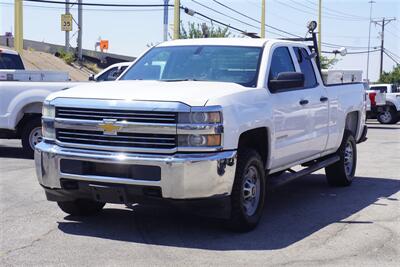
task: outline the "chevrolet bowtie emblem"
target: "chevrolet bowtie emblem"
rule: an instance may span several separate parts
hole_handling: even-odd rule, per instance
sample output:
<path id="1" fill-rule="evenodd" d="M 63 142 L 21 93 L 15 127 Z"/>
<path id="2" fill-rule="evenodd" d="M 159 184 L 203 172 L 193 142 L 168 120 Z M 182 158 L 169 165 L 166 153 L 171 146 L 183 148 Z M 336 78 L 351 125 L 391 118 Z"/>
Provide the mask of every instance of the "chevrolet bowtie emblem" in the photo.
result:
<path id="1" fill-rule="evenodd" d="M 103 122 L 98 125 L 98 126 L 101 130 L 102 128 L 103 134 L 108 135 L 117 135 L 118 131 L 122 129 L 122 127 L 121 125 L 117 125 L 117 120 L 113 119 L 103 119 Z"/>

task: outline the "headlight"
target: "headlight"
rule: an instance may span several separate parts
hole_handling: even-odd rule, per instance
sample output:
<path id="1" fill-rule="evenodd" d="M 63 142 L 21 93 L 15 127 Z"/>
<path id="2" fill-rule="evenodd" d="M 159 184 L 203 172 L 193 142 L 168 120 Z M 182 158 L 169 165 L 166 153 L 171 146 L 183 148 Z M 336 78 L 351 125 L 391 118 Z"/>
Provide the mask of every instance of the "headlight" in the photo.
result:
<path id="1" fill-rule="evenodd" d="M 197 112 L 183 113 L 179 113 L 178 119 L 178 123 L 202 124 L 222 123 L 222 117 L 220 112 L 216 111 L 217 112 Z"/>
<path id="2" fill-rule="evenodd" d="M 178 138 L 178 145 L 181 147 L 211 147 L 220 146 L 221 144 L 221 135 L 219 134 L 199 135 L 191 134 L 193 135 L 179 135 Z"/>
<path id="3" fill-rule="evenodd" d="M 53 140 L 55 140 L 55 134 L 54 121 L 52 120 L 46 119 L 42 119 L 42 134 L 44 139 Z"/>
<path id="4" fill-rule="evenodd" d="M 43 118 L 54 119 L 55 117 L 55 106 L 50 104 L 50 102 L 49 101 L 45 101 L 43 104 L 42 112 L 42 116 Z"/>

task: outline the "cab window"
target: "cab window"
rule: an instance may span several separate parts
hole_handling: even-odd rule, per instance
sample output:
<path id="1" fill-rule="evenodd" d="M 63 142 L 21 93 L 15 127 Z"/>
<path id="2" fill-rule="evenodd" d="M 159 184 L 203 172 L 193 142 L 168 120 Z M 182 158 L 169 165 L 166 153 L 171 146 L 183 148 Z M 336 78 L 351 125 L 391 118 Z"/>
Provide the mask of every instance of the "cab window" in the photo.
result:
<path id="1" fill-rule="evenodd" d="M 305 48 L 294 47 L 294 52 L 296 56 L 301 71 L 304 75 L 304 88 L 309 88 L 317 86 L 317 82 L 313 66 L 310 58 L 308 53 Z"/>
<path id="2" fill-rule="evenodd" d="M 277 79 L 279 73 L 284 72 L 295 72 L 295 68 L 288 48 L 286 47 L 279 47 L 274 50 L 271 61 L 270 68 L 269 76 L 268 81 Z"/>

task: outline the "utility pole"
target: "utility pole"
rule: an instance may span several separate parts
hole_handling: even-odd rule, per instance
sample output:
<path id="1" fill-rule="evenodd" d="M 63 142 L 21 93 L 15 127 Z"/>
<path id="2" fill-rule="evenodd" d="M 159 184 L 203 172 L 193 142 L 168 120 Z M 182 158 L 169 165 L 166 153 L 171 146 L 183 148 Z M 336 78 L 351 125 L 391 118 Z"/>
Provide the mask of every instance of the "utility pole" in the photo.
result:
<path id="1" fill-rule="evenodd" d="M 180 0 L 175 0 L 174 5 L 174 32 L 173 39 L 179 39 L 180 37 Z"/>
<path id="2" fill-rule="evenodd" d="M 14 13 L 14 47 L 17 52 L 21 54 L 23 51 L 23 1 L 21 0 L 15 0 Z"/>
<path id="3" fill-rule="evenodd" d="M 367 62 L 367 70 L 366 77 L 368 83 L 369 81 L 369 65 L 370 49 L 370 38 L 371 32 L 372 16 L 372 7 L 375 2 L 375 1 L 370 0 L 372 1 L 367 2 L 370 4 L 370 12 L 369 27 L 368 44 Z"/>
<path id="4" fill-rule="evenodd" d="M 321 53 L 322 49 L 321 44 L 321 40 L 322 24 L 321 25 L 322 17 L 322 0 L 319 0 L 318 11 L 318 42 L 319 54 L 319 58 L 321 58 Z"/>
<path id="5" fill-rule="evenodd" d="M 69 52 L 69 45 L 70 41 L 69 36 L 69 31 L 65 31 L 65 51 L 68 52 Z M 65 0 L 65 14 L 70 14 L 70 9 L 69 0 Z"/>
<path id="6" fill-rule="evenodd" d="M 164 0 L 164 11 L 163 28 L 163 40 L 166 41 L 168 40 L 168 14 L 169 10 L 168 3 L 169 5 L 169 0 Z"/>
<path id="7" fill-rule="evenodd" d="M 77 53 L 79 62 L 80 61 L 82 61 L 82 33 L 83 23 L 82 4 L 82 0 L 78 0 L 78 36 L 77 41 L 78 49 Z"/>
<path id="8" fill-rule="evenodd" d="M 381 32 L 381 39 L 380 64 L 380 73 L 379 71 L 380 77 L 383 73 L 383 63 L 384 45 L 384 35 L 385 25 L 386 25 L 392 21 L 396 20 L 396 18 L 382 18 L 382 21 L 377 20 L 373 20 L 371 21 L 378 25 L 382 27 Z"/>
<path id="9" fill-rule="evenodd" d="M 266 8 L 265 4 L 265 0 L 262 0 L 262 2 L 261 9 L 262 7 L 261 14 L 261 38 L 265 38 L 265 32 L 266 16 L 266 12 L 265 8 Z"/>

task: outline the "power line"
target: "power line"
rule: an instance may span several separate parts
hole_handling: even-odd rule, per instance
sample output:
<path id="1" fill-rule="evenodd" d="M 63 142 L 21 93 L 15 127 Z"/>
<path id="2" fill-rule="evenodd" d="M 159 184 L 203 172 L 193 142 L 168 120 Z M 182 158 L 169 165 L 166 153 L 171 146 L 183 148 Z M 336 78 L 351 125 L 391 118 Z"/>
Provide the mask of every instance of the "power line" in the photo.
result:
<path id="1" fill-rule="evenodd" d="M 221 6 L 222 6 L 227 9 L 231 11 L 249 19 L 258 23 L 261 23 L 261 21 L 255 19 L 247 15 L 232 8 L 216 0 L 212 0 L 216 3 Z M 298 35 L 285 31 L 273 26 L 266 24 L 264 25 L 270 28 L 280 32 L 294 37 L 298 37 L 300 38 L 303 36 Z"/>
<path id="2" fill-rule="evenodd" d="M 159 11 L 163 11 L 163 9 L 161 8 L 148 8 L 144 9 L 142 8 L 138 8 L 134 9 L 134 8 L 129 9 L 123 8 L 125 9 L 114 9 L 96 8 L 85 8 L 85 12 L 88 11 L 93 11 L 106 12 L 110 11 L 115 12 L 113 11 L 120 12 L 146 12 Z M 62 7 L 50 6 L 34 5 L 28 4 L 24 4 L 24 7 L 28 7 L 41 9 L 60 10 L 64 10 L 66 9 Z M 1 6 L 2 5 L 14 6 L 14 3 L 10 3 L 0 2 Z M 172 7 L 167 7 L 170 8 Z"/>
<path id="3" fill-rule="evenodd" d="M 195 0 L 190 0 L 193 2 L 197 4 L 198 5 L 202 6 L 202 7 L 212 11 L 219 14 L 236 21 L 251 27 L 258 29 L 260 29 L 260 27 L 250 24 L 246 22 L 233 17 L 223 13 L 224 12 L 221 12 L 205 5 Z"/>
<path id="4" fill-rule="evenodd" d="M 286 3 L 284 3 L 280 1 L 275 1 L 278 3 L 286 7 L 288 7 L 297 11 L 302 12 L 308 14 L 315 15 L 315 13 L 307 10 L 301 9 L 302 8 L 292 6 L 285 2 Z M 339 20 L 357 21 L 362 21 L 359 19 L 354 19 L 343 17 L 334 16 L 324 15 L 324 17 L 328 19 Z M 308 8 L 311 8 L 302 4 L 292 1 L 293 2 L 301 6 Z"/>
<path id="5" fill-rule="evenodd" d="M 175 5 L 169 5 L 171 4 L 166 5 L 162 4 L 115 4 L 103 3 L 105 4 L 99 3 L 74 3 L 74 5 L 83 6 L 93 6 L 112 7 L 162 7 L 169 6 L 167 7 L 172 7 Z M 56 4 L 60 4 L 64 5 L 67 3 L 65 2 L 56 1 L 48 0 L 24 0 L 22 1 L 33 2 L 41 3 Z"/>
<path id="6" fill-rule="evenodd" d="M 381 50 L 379 49 L 374 49 L 376 50 L 364 51 L 348 52 L 347 53 L 348 55 L 357 54 L 364 54 L 373 52 L 377 52 Z M 322 53 L 337 54 L 336 52 L 330 51 L 321 51 Z"/>
<path id="7" fill-rule="evenodd" d="M 359 18 L 361 20 L 369 20 L 369 18 L 367 17 L 360 16 L 348 13 L 347 13 L 330 8 L 326 7 L 323 6 L 322 8 L 328 11 L 331 11 L 328 13 L 335 15 L 335 13 L 339 14 L 341 16 L 345 16 L 351 18 Z M 314 5 L 316 5 L 318 4 L 314 2 L 309 0 L 305 0 L 305 1 Z"/>
<path id="8" fill-rule="evenodd" d="M 398 65 L 400 65 L 399 61 L 398 61 L 388 53 L 386 53 L 388 52 L 384 50 L 383 52 Z"/>

